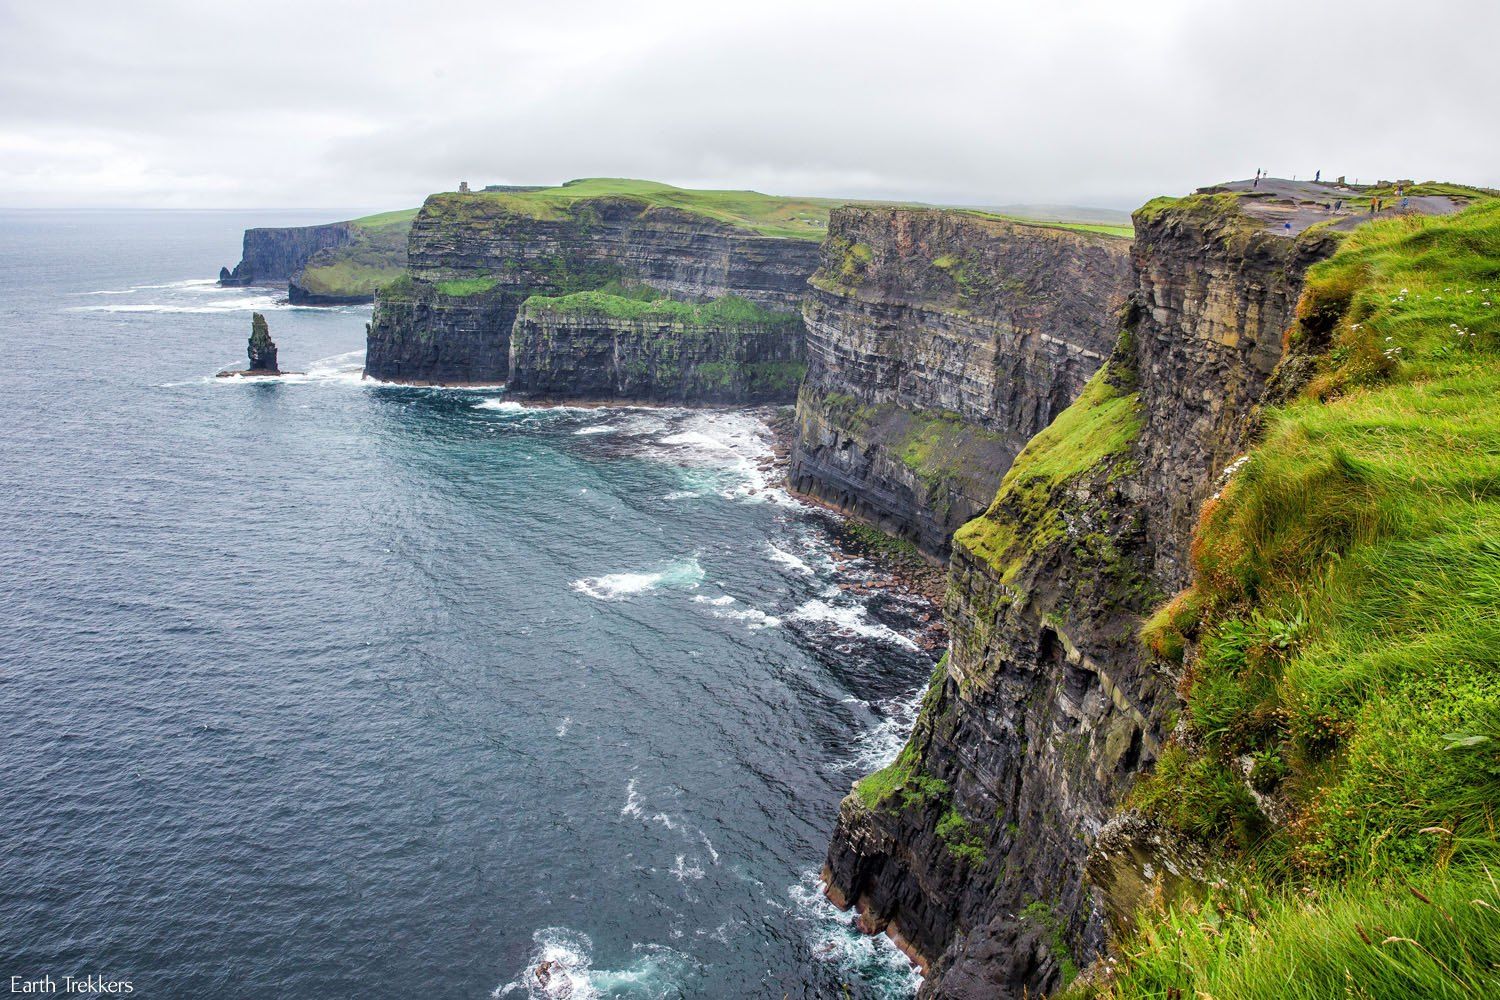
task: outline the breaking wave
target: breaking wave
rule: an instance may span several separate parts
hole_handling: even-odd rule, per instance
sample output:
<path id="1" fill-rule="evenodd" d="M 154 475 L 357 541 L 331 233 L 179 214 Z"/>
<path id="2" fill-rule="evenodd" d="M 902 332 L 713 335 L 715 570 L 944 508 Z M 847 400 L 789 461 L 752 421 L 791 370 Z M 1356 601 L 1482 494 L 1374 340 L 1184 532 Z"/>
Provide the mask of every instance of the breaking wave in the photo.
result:
<path id="1" fill-rule="evenodd" d="M 682 982 L 691 967 L 690 959 L 673 949 L 657 945 L 637 945 L 633 947 L 634 961 L 621 970 L 596 970 L 592 968 L 593 943 L 588 935 L 562 927 L 547 927 L 533 933 L 533 951 L 527 966 L 517 978 L 496 988 L 491 997 L 525 997 L 537 1000 L 593 1000 L 605 997 L 635 997 L 652 1000 L 683 995 Z"/>
<path id="2" fill-rule="evenodd" d="M 865 607 L 857 605 L 837 605 L 821 599 L 812 599 L 799 606 L 789 617 L 795 621 L 828 624 L 836 634 L 860 637 L 890 643 L 914 650 L 920 648 L 912 640 L 883 624 L 870 620 Z"/>
<path id="3" fill-rule="evenodd" d="M 595 599 L 613 601 L 626 600 L 633 596 L 662 588 L 673 589 L 694 589 L 704 579 L 704 571 L 697 557 L 671 563 L 661 569 L 652 571 L 618 573 L 580 579 L 572 582 L 572 589 Z"/>

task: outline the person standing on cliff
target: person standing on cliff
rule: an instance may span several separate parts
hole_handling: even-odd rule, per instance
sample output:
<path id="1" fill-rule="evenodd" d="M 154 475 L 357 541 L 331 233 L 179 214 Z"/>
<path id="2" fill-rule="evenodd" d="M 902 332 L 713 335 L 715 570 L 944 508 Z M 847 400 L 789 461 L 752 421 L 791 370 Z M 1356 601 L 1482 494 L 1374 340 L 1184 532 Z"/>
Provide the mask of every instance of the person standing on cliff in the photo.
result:
<path id="1" fill-rule="evenodd" d="M 1319 183 L 1321 176 L 1321 170 L 1319 169 L 1315 171 L 1315 177 L 1314 179 L 1315 183 Z"/>

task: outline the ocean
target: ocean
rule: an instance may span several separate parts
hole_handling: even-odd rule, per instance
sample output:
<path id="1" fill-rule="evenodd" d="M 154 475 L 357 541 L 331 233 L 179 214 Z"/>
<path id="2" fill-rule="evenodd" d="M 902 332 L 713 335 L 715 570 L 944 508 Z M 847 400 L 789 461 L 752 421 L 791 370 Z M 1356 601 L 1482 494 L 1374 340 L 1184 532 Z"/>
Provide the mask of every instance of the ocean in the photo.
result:
<path id="1" fill-rule="evenodd" d="M 367 307 L 292 308 L 272 289 L 219 289 L 210 278 L 235 258 L 245 226 L 299 224 L 334 217 L 309 213 L 11 212 L 0 215 L 0 459 L 0 718 L 0 977 L 97 976 L 131 983 L 135 997 L 903 997 L 918 979 L 886 939 L 862 937 L 819 893 L 816 878 L 841 799 L 853 779 L 894 756 L 934 661 L 911 641 L 911 605 L 894 595 L 858 595 L 838 585 L 873 571 L 838 552 L 826 516 L 789 498 L 766 467 L 771 439 L 760 414 L 743 411 L 520 407 L 498 388 L 455 390 L 380 385 L 360 380 Z M 287 377 L 263 380 L 214 379 L 217 369 L 243 366 L 252 309 L 266 313 Z"/>

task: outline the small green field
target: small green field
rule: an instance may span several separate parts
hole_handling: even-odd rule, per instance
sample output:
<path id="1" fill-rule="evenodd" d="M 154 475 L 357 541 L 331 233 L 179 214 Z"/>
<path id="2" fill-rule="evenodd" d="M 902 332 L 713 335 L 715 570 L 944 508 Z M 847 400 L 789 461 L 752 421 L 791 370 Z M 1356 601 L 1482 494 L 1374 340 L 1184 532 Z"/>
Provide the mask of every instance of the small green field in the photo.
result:
<path id="1" fill-rule="evenodd" d="M 524 310 L 528 313 L 543 313 L 602 316 L 615 319 L 669 322 L 703 326 L 746 325 L 783 325 L 800 323 L 800 314 L 771 311 L 740 297 L 728 296 L 700 304 L 673 299 L 644 285 L 579 292 L 563 296 L 532 296 L 525 301 Z"/>

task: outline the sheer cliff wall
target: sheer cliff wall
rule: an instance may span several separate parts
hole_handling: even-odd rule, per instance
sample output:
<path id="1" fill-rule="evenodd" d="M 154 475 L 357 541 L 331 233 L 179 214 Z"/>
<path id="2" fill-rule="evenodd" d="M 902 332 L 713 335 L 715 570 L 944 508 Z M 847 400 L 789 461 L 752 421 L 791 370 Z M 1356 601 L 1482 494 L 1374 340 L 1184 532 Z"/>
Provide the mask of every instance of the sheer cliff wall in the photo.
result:
<path id="1" fill-rule="evenodd" d="M 411 285 L 377 294 L 365 374 L 378 379 L 438 383 L 503 381 L 508 375 L 509 341 L 518 308 L 530 295 L 561 295 L 624 281 L 642 283 L 682 299 L 707 299 L 733 295 L 767 308 L 794 313 L 817 259 L 816 242 L 766 235 L 694 212 L 656 205 L 628 197 L 605 196 L 527 211 L 512 202 L 478 195 L 448 194 L 429 197 L 413 224 L 406 254 Z"/>
<path id="2" fill-rule="evenodd" d="M 804 303 L 809 371 L 798 401 L 798 432 L 790 477 L 794 489 L 848 510 L 939 555 L 946 552 L 952 531 L 986 507 L 1016 452 L 1076 397 L 1109 348 L 1129 275 L 1128 242 L 1117 237 L 1009 222 L 964 211 L 854 207 L 836 208 Z"/>
<path id="3" fill-rule="evenodd" d="M 1152 762 L 1165 736 L 1178 679 L 1147 658 L 1135 637 L 1141 615 L 1180 585 L 1193 518 L 1224 467 L 1245 445 L 1308 266 L 1336 248 L 1329 234 L 1283 235 L 1242 214 L 1235 199 L 1200 195 L 1138 211 L 1131 258 L 1132 290 L 1109 358 L 1074 402 L 1017 456 L 988 510 L 954 535 L 946 614 L 952 653 L 934 679 L 910 741 L 893 765 L 861 781 L 843 803 L 824 873 L 834 901 L 859 908 L 865 929 L 889 931 L 929 968 L 924 996 L 970 998 L 1042 996 L 1100 953 L 1105 941 L 1105 901 L 1084 880 L 1085 862 L 1102 837 L 1122 836 L 1111 824 L 1136 776 Z"/>

